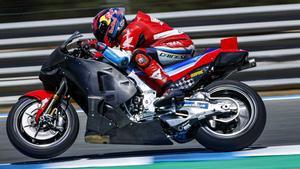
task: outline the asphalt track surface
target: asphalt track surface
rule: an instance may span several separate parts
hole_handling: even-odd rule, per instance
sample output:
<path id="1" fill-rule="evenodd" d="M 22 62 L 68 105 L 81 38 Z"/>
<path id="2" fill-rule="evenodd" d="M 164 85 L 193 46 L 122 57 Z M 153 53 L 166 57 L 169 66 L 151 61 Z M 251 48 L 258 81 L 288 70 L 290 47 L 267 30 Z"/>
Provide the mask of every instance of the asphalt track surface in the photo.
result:
<path id="1" fill-rule="evenodd" d="M 59 157 L 49 160 L 52 161 L 67 161 L 72 159 L 89 158 L 118 157 L 165 154 L 179 153 L 184 152 L 196 152 L 201 153 L 210 152 L 194 141 L 184 144 L 178 144 L 170 146 L 151 146 L 129 145 L 96 145 L 86 144 L 83 139 L 85 130 L 85 122 L 86 118 L 84 114 L 80 113 L 79 115 L 80 119 L 80 132 L 77 140 L 71 148 Z M 300 98 L 292 99 L 268 100 L 264 101 L 267 109 L 267 122 L 266 127 L 262 135 L 251 147 L 263 147 L 287 145 L 300 145 L 300 112 L 299 108 L 300 104 Z M 30 162 L 37 160 L 25 156 L 18 152 L 9 142 L 6 134 L 5 125 L 5 118 L 0 118 L 0 163 Z M 45 163 L 50 161 L 41 161 Z"/>

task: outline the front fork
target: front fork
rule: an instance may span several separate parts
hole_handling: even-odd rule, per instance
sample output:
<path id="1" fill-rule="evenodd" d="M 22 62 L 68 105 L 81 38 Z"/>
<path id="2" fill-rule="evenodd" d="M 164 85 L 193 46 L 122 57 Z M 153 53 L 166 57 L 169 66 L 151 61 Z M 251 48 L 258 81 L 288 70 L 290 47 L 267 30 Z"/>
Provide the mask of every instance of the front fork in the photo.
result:
<path id="1" fill-rule="evenodd" d="M 41 118 L 45 115 L 49 115 L 52 116 L 54 112 L 53 113 L 53 108 L 64 96 L 66 92 L 67 88 L 67 82 L 65 78 L 63 78 L 58 89 L 51 99 L 48 102 L 44 103 L 38 111 L 36 117 L 36 122 L 39 122 Z"/>

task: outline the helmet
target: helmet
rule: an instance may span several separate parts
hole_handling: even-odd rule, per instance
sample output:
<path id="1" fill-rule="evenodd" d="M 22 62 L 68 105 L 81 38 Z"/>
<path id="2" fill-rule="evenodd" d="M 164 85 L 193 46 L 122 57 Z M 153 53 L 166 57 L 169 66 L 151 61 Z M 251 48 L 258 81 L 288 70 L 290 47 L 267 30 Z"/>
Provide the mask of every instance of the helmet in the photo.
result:
<path id="1" fill-rule="evenodd" d="M 92 24 L 92 28 L 94 35 L 98 41 L 103 42 L 109 45 L 114 44 L 117 42 L 117 38 L 124 29 L 126 28 L 127 24 L 124 14 L 126 9 L 122 8 L 109 8 L 101 11 L 95 16 Z"/>

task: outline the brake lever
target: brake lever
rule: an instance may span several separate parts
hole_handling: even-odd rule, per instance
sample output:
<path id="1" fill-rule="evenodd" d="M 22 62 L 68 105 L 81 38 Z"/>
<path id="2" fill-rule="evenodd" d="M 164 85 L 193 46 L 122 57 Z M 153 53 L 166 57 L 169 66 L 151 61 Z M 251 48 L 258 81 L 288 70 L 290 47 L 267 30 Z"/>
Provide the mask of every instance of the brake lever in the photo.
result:
<path id="1" fill-rule="evenodd" d="M 73 40 L 84 36 L 81 34 L 79 34 L 81 33 L 77 31 L 71 35 L 61 46 L 60 48 L 64 51 L 67 51 L 67 45 L 73 41 Z"/>
<path id="2" fill-rule="evenodd" d="M 70 53 L 70 54 L 76 58 L 80 56 L 81 55 L 81 51 L 77 49 L 75 49 L 75 50 Z"/>
<path id="3" fill-rule="evenodd" d="M 80 45 L 76 42 L 72 42 L 74 43 L 69 43 L 66 47 L 67 50 L 73 49 L 80 48 Z"/>
<path id="4" fill-rule="evenodd" d="M 83 58 L 87 59 L 92 58 L 93 58 L 93 54 L 89 49 L 91 48 L 86 49 L 88 48 L 84 49 L 82 49 L 84 56 Z"/>
<path id="5" fill-rule="evenodd" d="M 88 43 L 82 44 L 80 41 L 79 44 L 77 43 L 79 47 L 82 52 L 83 56 L 82 58 L 89 59 L 89 58 L 93 58 L 94 55 L 93 52 L 89 51 L 92 49 Z"/>

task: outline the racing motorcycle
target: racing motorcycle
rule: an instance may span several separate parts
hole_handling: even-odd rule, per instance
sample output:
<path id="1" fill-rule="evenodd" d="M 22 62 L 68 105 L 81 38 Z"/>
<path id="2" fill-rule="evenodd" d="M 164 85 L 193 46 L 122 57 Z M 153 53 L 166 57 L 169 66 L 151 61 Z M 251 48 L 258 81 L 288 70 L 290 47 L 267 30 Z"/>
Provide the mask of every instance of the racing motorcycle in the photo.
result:
<path id="1" fill-rule="evenodd" d="M 79 131 L 79 122 L 77 113 L 70 100 L 73 99 L 87 115 L 91 116 L 87 122 L 97 124 L 97 131 L 105 138 L 101 143 L 108 144 L 170 145 L 174 143 L 185 143 L 194 139 L 207 148 L 214 151 L 235 151 L 243 149 L 251 145 L 261 134 L 264 128 L 266 120 L 266 110 L 261 98 L 254 90 L 245 84 L 237 81 L 226 80 L 232 73 L 257 66 L 255 60 L 248 58 L 248 52 L 238 48 L 237 37 L 222 39 L 220 48 L 209 48 L 192 57 L 180 62 L 165 66 L 164 70 L 178 86 L 184 86 L 185 97 L 181 99 L 173 99 L 169 105 L 162 107 L 155 107 L 153 103 L 159 95 L 158 91 L 146 84 L 142 73 L 137 70 L 134 65 L 130 65 L 126 70 L 116 66 L 105 57 L 97 60 L 91 58 L 91 49 L 84 48 L 77 44 L 81 37 L 80 33 L 76 32 L 50 55 L 41 68 L 40 79 L 43 83 L 44 89 L 29 92 L 23 95 L 12 108 L 7 119 L 7 133 L 10 141 L 21 153 L 34 158 L 49 158 L 57 156 L 64 152 L 74 143 Z"/>

